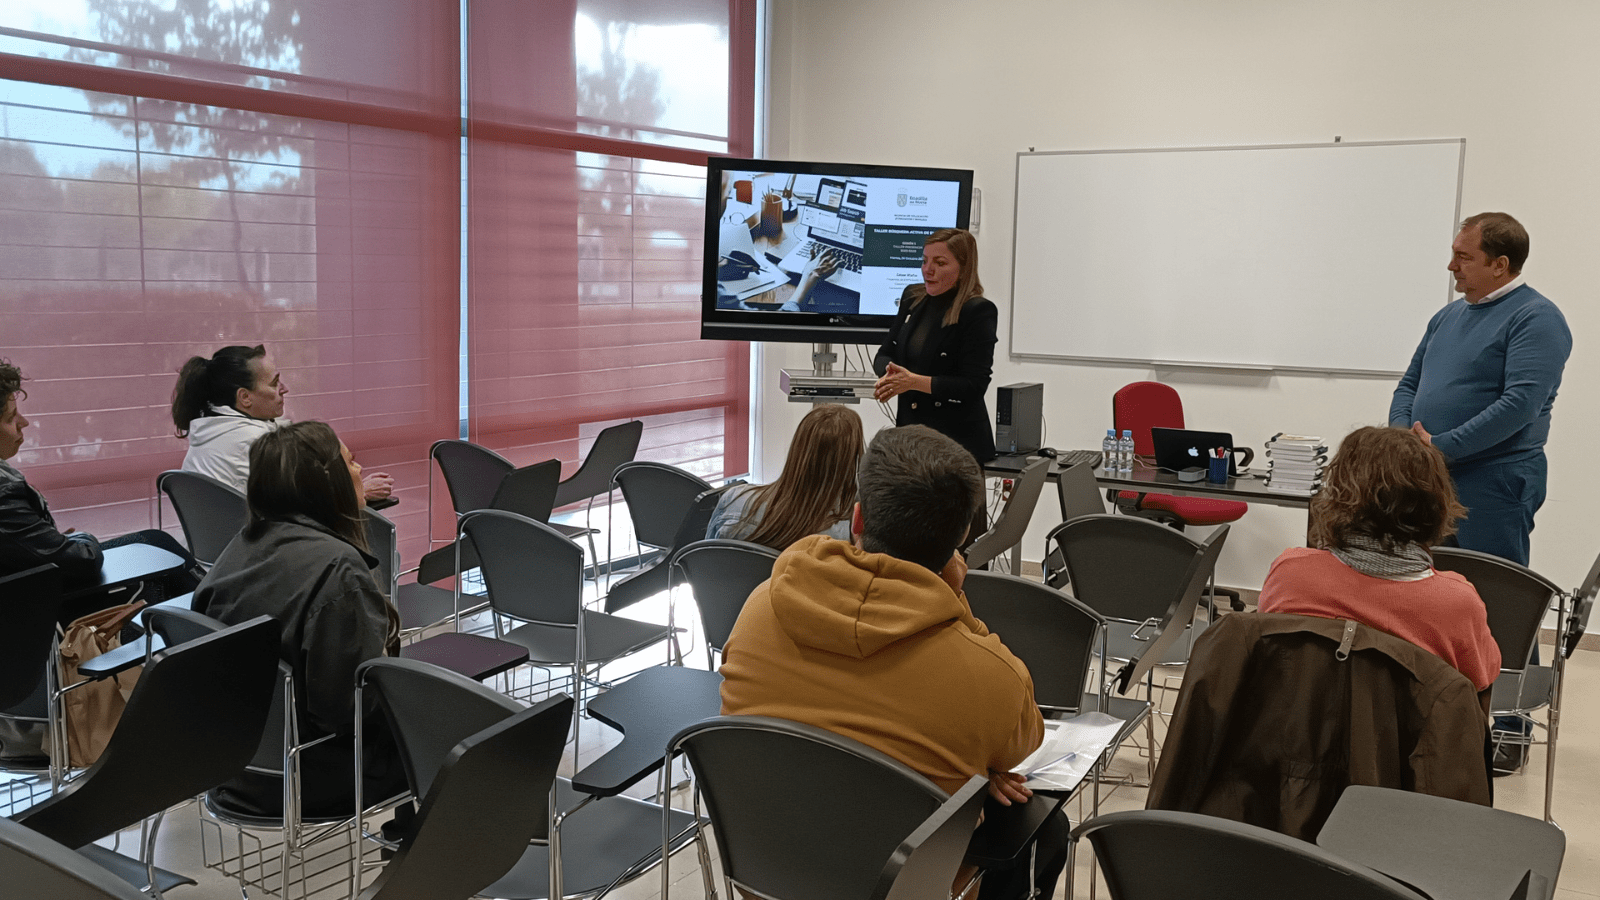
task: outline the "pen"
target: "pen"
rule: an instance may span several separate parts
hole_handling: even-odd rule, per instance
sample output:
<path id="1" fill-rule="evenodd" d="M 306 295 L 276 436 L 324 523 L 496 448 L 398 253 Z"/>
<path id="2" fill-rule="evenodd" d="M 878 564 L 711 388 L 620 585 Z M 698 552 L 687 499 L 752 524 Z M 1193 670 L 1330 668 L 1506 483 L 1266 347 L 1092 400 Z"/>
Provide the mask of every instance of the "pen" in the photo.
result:
<path id="1" fill-rule="evenodd" d="M 1052 766 L 1065 762 L 1070 762 L 1076 759 L 1077 755 L 1075 752 L 1069 752 L 1062 756 L 1043 763 L 1032 768 L 1029 774 L 1037 773 Z"/>

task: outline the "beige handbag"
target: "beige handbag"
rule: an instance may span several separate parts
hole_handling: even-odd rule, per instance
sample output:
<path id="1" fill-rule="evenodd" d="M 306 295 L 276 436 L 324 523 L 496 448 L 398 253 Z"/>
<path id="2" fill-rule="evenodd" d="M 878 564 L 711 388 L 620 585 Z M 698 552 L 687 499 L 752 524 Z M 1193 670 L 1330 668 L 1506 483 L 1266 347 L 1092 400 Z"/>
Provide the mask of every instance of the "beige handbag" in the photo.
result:
<path id="1" fill-rule="evenodd" d="M 62 713 L 65 717 L 70 767 L 85 767 L 97 761 L 114 731 L 142 667 L 136 667 L 113 677 L 76 687 L 64 693 Z M 60 683 L 63 689 L 89 680 L 76 672 L 80 665 L 121 645 L 120 633 L 125 625 L 147 605 L 139 600 L 84 615 L 67 626 L 60 645 L 61 666 Z"/>

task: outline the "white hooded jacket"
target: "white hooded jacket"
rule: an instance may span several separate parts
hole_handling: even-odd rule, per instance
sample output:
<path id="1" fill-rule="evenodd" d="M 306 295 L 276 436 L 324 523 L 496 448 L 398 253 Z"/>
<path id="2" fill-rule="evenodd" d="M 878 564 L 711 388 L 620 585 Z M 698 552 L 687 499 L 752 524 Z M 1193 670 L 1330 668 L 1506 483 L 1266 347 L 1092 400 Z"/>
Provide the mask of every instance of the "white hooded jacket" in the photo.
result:
<path id="1" fill-rule="evenodd" d="M 189 427 L 189 447 L 181 468 L 214 478 L 242 492 L 246 492 L 249 470 L 249 449 L 258 437 L 291 423 L 287 418 L 267 420 L 253 418 L 230 407 L 210 405 L 208 415 L 193 420 Z"/>

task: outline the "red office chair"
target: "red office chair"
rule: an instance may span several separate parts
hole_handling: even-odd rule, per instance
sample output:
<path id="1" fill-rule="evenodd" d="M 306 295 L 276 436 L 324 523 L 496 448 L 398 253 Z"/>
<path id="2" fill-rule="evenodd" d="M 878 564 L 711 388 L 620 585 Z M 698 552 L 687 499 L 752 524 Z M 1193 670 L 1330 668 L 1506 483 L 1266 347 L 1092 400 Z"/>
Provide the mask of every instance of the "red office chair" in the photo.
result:
<path id="1" fill-rule="evenodd" d="M 1113 394 L 1114 423 L 1119 435 L 1124 430 L 1132 430 L 1135 456 L 1148 457 L 1154 455 L 1151 427 L 1185 428 L 1181 399 L 1175 389 L 1157 382 L 1143 381 L 1126 385 Z M 1181 530 L 1188 525 L 1215 525 L 1234 522 L 1247 513 L 1248 505 L 1244 502 L 1131 491 L 1118 491 L 1113 499 L 1117 508 L 1127 514 L 1153 519 Z M 1214 593 L 1230 596 L 1234 609 L 1243 609 L 1243 603 L 1236 592 L 1214 587 Z"/>

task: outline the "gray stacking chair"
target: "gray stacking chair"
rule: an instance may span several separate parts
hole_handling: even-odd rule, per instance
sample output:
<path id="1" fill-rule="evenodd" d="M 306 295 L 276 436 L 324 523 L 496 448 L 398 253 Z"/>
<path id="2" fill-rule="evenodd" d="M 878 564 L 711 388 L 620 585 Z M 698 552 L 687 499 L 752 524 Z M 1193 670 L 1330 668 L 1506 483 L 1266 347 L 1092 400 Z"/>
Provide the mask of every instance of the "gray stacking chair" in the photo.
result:
<path id="1" fill-rule="evenodd" d="M 48 898 L 52 900 L 147 900 L 147 896 L 113 873 L 71 849 L 20 824 L 0 816 L 0 872 L 4 873 L 6 896 L 21 898 Z"/>
<path id="2" fill-rule="evenodd" d="M 1105 700 L 1122 701 L 1109 712 L 1122 718 L 1139 718 L 1148 713 L 1148 703 L 1104 696 L 1104 658 L 1107 624 L 1103 616 L 1069 595 L 1028 579 L 995 573 L 969 572 L 964 587 L 971 610 L 1027 667 L 1034 683 L 1035 700 L 1042 710 L 1054 714 L 1071 714 L 1100 709 Z M 1102 656 L 1100 680 L 1090 680 L 1095 656 Z"/>
<path id="3" fill-rule="evenodd" d="M 0 630 L 0 719 L 7 720 L 19 735 L 55 733 L 59 729 L 60 705 L 57 625 L 63 601 L 62 579 L 58 567 L 51 563 L 0 578 L 0 592 L 10 616 L 6 628 Z M 50 790 L 58 786 L 65 770 L 65 760 L 52 761 L 42 755 L 33 759 L 17 758 L 0 767 L 25 776 L 0 786 L 0 808 L 22 803 L 47 789 L 40 777 L 48 773 Z"/>
<path id="4" fill-rule="evenodd" d="M 721 652 L 747 599 L 756 587 L 771 577 L 773 565 L 779 556 L 779 552 L 766 546 L 740 541 L 715 539 L 695 541 L 681 548 L 672 556 L 671 565 L 692 588 L 707 643 L 708 668 L 712 663 L 711 651 Z"/>
<path id="5" fill-rule="evenodd" d="M 1490 554 L 1458 548 L 1438 547 L 1432 549 L 1435 568 L 1460 574 L 1472 584 L 1484 602 L 1490 631 L 1501 652 L 1501 672 L 1491 688 L 1491 712 L 1497 716 L 1516 716 L 1541 727 L 1529 714 L 1543 707 L 1552 705 L 1551 718 L 1559 720 L 1559 706 L 1552 706 L 1557 694 L 1557 672 L 1566 668 L 1561 657 L 1566 648 L 1559 643 L 1557 665 L 1538 665 L 1530 662 L 1545 614 L 1554 606 L 1558 611 L 1558 622 L 1567 623 L 1570 615 L 1569 595 L 1548 579 L 1521 565 Z M 1547 730 L 1546 821 L 1552 821 L 1555 733 Z M 1528 744 L 1532 736 L 1496 728 L 1492 736 L 1495 743 Z"/>
<path id="6" fill-rule="evenodd" d="M 0 596 L 5 597 L 8 614 L 7 626 L 0 630 L 0 711 L 9 711 L 36 695 L 43 700 L 41 688 L 45 680 L 47 663 L 51 657 L 62 594 L 60 571 L 53 563 L 0 578 Z"/>
<path id="7" fill-rule="evenodd" d="M 449 748 L 430 777 L 412 828 L 412 836 L 402 843 L 376 880 L 361 893 L 359 900 L 462 900 L 477 895 L 510 872 L 527 851 L 530 841 L 548 838 L 550 787 L 561 758 L 572 716 L 572 700 L 559 694 L 534 707 L 501 718 Z"/>
<path id="8" fill-rule="evenodd" d="M 512 512 L 549 525 L 568 538 L 587 537 L 591 554 L 594 558 L 593 529 L 549 522 L 559 490 L 560 462 L 556 458 L 520 467 L 504 468 L 512 464 L 490 450 L 462 441 L 441 441 L 435 445 L 449 485 L 461 485 L 451 489 L 458 524 L 467 513 L 482 509 L 495 509 Z M 478 560 L 473 545 L 457 540 L 451 546 L 429 551 L 420 562 L 418 581 L 427 584 L 478 567 Z M 486 494 L 483 488 L 494 479 L 493 489 Z"/>
<path id="9" fill-rule="evenodd" d="M 215 632 L 208 628 L 182 635 L 169 628 L 164 636 L 168 644 L 148 661 L 114 733 L 98 760 L 57 794 L 13 816 L 15 820 L 64 845 L 76 848 L 140 888 L 156 884 L 155 896 L 177 884 L 194 882 L 155 869 L 151 859 L 162 813 L 234 777 L 245 768 L 259 744 L 272 698 L 277 673 L 280 640 L 278 623 L 263 615 L 234 627 Z M 143 864 L 91 843 L 153 816 L 159 817 L 146 834 Z"/>
<path id="10" fill-rule="evenodd" d="M 170 500 L 180 521 L 190 553 L 198 562 L 208 567 L 213 564 L 222 552 L 248 520 L 248 504 L 245 495 L 232 487 L 205 475 L 179 470 L 168 470 L 157 476 L 157 486 Z M 158 527 L 161 527 L 160 505 L 158 503 Z"/>
<path id="11" fill-rule="evenodd" d="M 1085 515 L 1100 515 L 1106 513 L 1105 501 L 1096 481 L 1094 466 L 1088 463 L 1081 463 L 1060 470 L 1057 475 L 1057 495 L 1063 523 Z M 1067 583 L 1067 574 L 1059 548 L 1047 548 L 1043 566 L 1044 581 L 1052 587 L 1063 588 Z"/>
<path id="12" fill-rule="evenodd" d="M 1145 680 L 1152 707 L 1154 703 L 1153 669 L 1156 665 L 1183 664 L 1202 626 L 1194 623 L 1195 614 L 1228 533 L 1228 525 L 1221 525 L 1202 542 L 1197 543 L 1182 533 L 1151 520 L 1125 516 L 1102 514 L 1079 517 L 1055 527 L 1047 537 L 1047 546 L 1060 552 L 1075 598 L 1107 619 L 1109 659 L 1125 661 L 1113 676 L 1117 692 L 1125 695 L 1132 685 Z M 1153 718 L 1145 717 L 1146 737 L 1151 749 L 1147 767 L 1153 778 L 1156 760 Z"/>
<path id="13" fill-rule="evenodd" d="M 237 878 L 242 890 L 248 886 L 281 893 L 306 892 L 309 862 L 320 858 L 333 839 L 354 821 L 354 809 L 336 812 L 309 812 L 304 809 L 300 770 L 303 752 L 338 736 L 326 735 L 310 739 L 303 738 L 291 665 L 279 658 L 272 683 L 272 693 L 265 724 L 244 770 L 281 781 L 282 814 L 261 816 L 257 811 L 238 808 L 223 791 L 209 790 L 200 800 L 202 834 L 209 830 L 219 850 L 215 863 L 208 855 L 206 865 Z M 223 623 L 191 610 L 151 611 L 151 631 L 170 641 L 180 641 L 209 629 L 223 630 Z M 275 845 L 244 837 L 244 832 L 271 832 Z M 347 870 L 350 885 L 355 885 L 354 859 Z M 275 853 L 279 867 L 275 872 L 266 863 Z M 231 837 L 223 832 L 224 827 L 235 832 Z"/>
<path id="14" fill-rule="evenodd" d="M 549 526 L 523 516 L 496 510 L 480 510 L 463 517 L 461 531 L 477 549 L 490 607 L 493 612 L 497 638 L 526 648 L 533 665 L 572 668 L 575 694 L 581 707 L 589 674 L 602 665 L 668 639 L 672 628 L 585 609 L 582 601 L 583 551 L 578 545 Z M 519 623 L 507 631 L 505 619 Z"/>
<path id="15" fill-rule="evenodd" d="M 613 475 L 617 467 L 634 459 L 642 436 L 643 421 L 633 420 L 603 429 L 591 446 L 589 453 L 572 476 L 560 482 L 555 505 L 561 507 L 585 500 L 592 502 L 595 498 L 609 493 L 614 488 Z"/>
<path id="16" fill-rule="evenodd" d="M 1030 522 L 1053 460 L 1047 457 L 1040 457 L 1027 465 L 1016 478 L 1010 500 L 987 532 L 975 539 L 966 550 L 966 562 L 971 569 L 987 568 L 991 561 L 1020 543 Z"/>
<path id="17" fill-rule="evenodd" d="M 1121 693 L 1159 664 L 1183 664 L 1192 640 L 1179 642 L 1186 635 L 1196 635 L 1201 627 L 1191 623 L 1228 533 L 1228 525 L 1220 525 L 1204 541 L 1196 542 L 1180 532 L 1150 520 L 1118 515 L 1089 515 L 1060 524 L 1047 535 L 1047 546 L 1059 549 L 1076 598 L 1110 621 L 1109 651 L 1112 659 L 1129 660 L 1117 675 Z"/>
<path id="18" fill-rule="evenodd" d="M 947 897 L 961 854 L 949 853 L 938 873 L 915 877 L 888 871 L 901 858 L 912 857 L 907 840 L 935 815 L 947 814 L 956 820 L 940 838 L 945 847 L 965 847 L 975 827 L 986 787 L 976 775 L 952 798 L 931 781 L 888 755 L 827 730 L 783 719 L 752 716 L 726 716 L 706 720 L 682 730 L 668 746 L 668 753 L 685 752 L 695 772 L 697 796 L 704 800 L 716 837 L 728 898 L 739 888 L 770 898 L 825 897 L 840 900 L 893 896 Z M 938 887 L 938 893 L 895 893 L 891 888 L 897 874 L 907 879 L 900 891 L 907 892 L 913 882 Z M 712 894 L 712 875 L 702 846 L 702 864 L 707 896 Z M 943 809 L 954 801 L 955 811 Z"/>
<path id="19" fill-rule="evenodd" d="M 439 467 L 445 481 L 457 517 L 472 511 L 489 507 L 503 478 L 517 467 L 501 455 L 474 443 L 460 440 L 439 440 L 430 447 L 430 456 Z M 432 481 L 430 477 L 429 509 L 431 522 L 433 504 Z"/>
<path id="20" fill-rule="evenodd" d="M 642 568 L 621 581 L 608 586 L 604 611 L 613 612 L 667 589 L 668 562 L 676 548 L 704 537 L 711 510 L 706 508 L 697 534 L 685 523 L 697 509 L 697 501 L 713 488 L 709 483 L 679 468 L 657 462 L 633 461 L 618 467 L 613 475 L 613 482 L 622 492 L 633 525 Z M 608 536 L 608 557 L 611 556 Z"/>
<path id="21" fill-rule="evenodd" d="M 1532 817 L 1477 804 L 1405 790 L 1361 785 L 1347 786 L 1316 838 L 1317 846 L 1391 876 L 1435 898 L 1486 896 L 1512 898 L 1520 880 L 1528 882 L 1527 898 L 1554 897 L 1567 841 L 1559 827 Z"/>
<path id="22" fill-rule="evenodd" d="M 634 460 L 642 437 L 643 421 L 633 420 L 605 428 L 597 436 L 577 471 L 559 483 L 553 506 L 559 508 L 587 500 L 588 504 L 585 513 L 586 527 L 592 527 L 591 514 L 596 498 L 609 495 L 615 486 L 613 476 L 617 467 Z M 595 555 L 591 534 L 591 558 Z"/>
<path id="23" fill-rule="evenodd" d="M 466 513 L 490 507 L 502 481 L 516 468 L 513 463 L 494 451 L 468 441 L 448 439 L 435 442 L 430 449 L 430 457 L 438 466 L 445 481 L 457 522 Z M 459 548 L 459 527 L 452 532 L 450 543 L 458 545 L 429 551 L 419 563 L 418 582 L 429 584 L 477 567 L 475 552 L 468 546 Z M 432 537 L 431 524 L 433 520 L 433 480 L 430 476 L 428 502 L 430 530 L 430 546 L 437 543 Z"/>
<path id="24" fill-rule="evenodd" d="M 379 562 L 373 573 L 380 588 L 389 598 L 399 613 L 402 638 L 412 636 L 425 629 L 451 620 L 455 615 L 455 593 L 451 590 L 417 582 L 400 583 L 402 573 L 394 522 L 370 508 L 363 511 L 369 551 Z M 462 614 L 471 614 L 484 606 L 481 601 L 464 610 Z"/>
<path id="25" fill-rule="evenodd" d="M 1421 895 L 1383 875 L 1308 843 L 1256 826 L 1198 814 L 1163 810 L 1135 810 L 1098 816 L 1074 829 L 1074 840 L 1088 838 L 1103 869 L 1112 900 L 1169 900 L 1173 898 L 1292 898 L 1296 900 L 1427 900 Z"/>
<path id="26" fill-rule="evenodd" d="M 546 756 L 526 762 L 541 784 L 538 811 L 544 825 L 506 873 L 480 893 L 509 900 L 534 900 L 554 896 L 589 896 L 641 874 L 659 861 L 662 837 L 662 811 L 658 805 L 622 796 L 595 799 L 575 791 L 569 779 L 555 776 L 574 707 L 572 698 L 560 693 L 535 708 L 548 709 L 555 703 L 566 712 L 551 719 L 551 746 L 539 752 Z M 523 712 L 523 704 L 478 683 L 435 666 L 404 659 L 383 658 L 367 662 L 357 671 L 358 696 L 375 693 L 399 748 L 413 795 L 427 798 L 439 785 L 439 774 L 454 746 L 466 737 Z M 688 813 L 674 812 L 671 820 L 674 848 L 687 841 L 693 821 Z M 496 827 L 500 800 L 476 811 L 483 827 Z M 549 859 L 559 859 L 562 864 L 551 870 Z"/>

